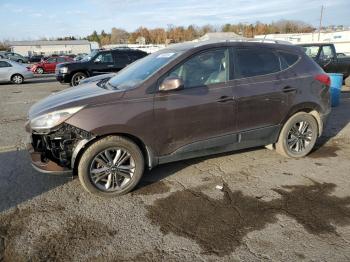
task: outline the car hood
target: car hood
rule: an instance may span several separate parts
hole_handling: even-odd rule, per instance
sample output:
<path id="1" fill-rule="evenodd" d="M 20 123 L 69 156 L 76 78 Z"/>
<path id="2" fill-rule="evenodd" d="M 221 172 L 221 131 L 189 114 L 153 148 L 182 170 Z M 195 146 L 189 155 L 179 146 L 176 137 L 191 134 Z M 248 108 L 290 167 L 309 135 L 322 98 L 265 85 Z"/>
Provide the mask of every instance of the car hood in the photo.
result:
<path id="1" fill-rule="evenodd" d="M 82 80 L 81 80 L 80 84 L 84 84 L 93 82 L 97 82 L 102 80 L 106 80 L 111 78 L 115 76 L 117 74 L 115 73 L 110 73 L 106 74 L 103 74 L 91 77 L 86 78 Z"/>
<path id="2" fill-rule="evenodd" d="M 83 84 L 78 87 L 73 87 L 51 95 L 41 100 L 32 106 L 29 111 L 28 116 L 29 119 L 32 119 L 40 115 L 50 112 L 71 107 L 93 105 L 100 103 L 106 103 L 112 99 L 114 101 L 119 98 L 123 95 L 124 91 L 120 90 L 109 90 L 102 88 L 98 86 L 94 82 L 92 83 Z"/>

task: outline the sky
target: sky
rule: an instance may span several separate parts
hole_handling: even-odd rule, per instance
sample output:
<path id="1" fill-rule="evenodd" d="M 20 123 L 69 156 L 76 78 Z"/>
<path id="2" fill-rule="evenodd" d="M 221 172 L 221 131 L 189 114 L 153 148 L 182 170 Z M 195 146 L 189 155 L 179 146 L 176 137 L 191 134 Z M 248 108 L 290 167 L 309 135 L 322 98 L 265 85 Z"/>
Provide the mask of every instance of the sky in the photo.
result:
<path id="1" fill-rule="evenodd" d="M 91 34 L 93 30 L 110 32 L 112 27 L 122 28 L 131 32 L 141 26 L 145 26 L 150 28 L 165 27 L 170 25 L 185 26 L 192 24 L 200 25 L 211 24 L 215 26 L 227 23 L 254 23 L 258 21 L 267 23 L 284 19 L 300 20 L 318 27 L 321 5 L 325 5 L 323 25 L 343 25 L 350 26 L 350 0 L 213 0 L 98 0 L 47 0 L 43 1 L 31 0 L 0 0 L 0 40 L 34 40 L 45 37 L 45 38 L 68 36 L 85 36 Z"/>

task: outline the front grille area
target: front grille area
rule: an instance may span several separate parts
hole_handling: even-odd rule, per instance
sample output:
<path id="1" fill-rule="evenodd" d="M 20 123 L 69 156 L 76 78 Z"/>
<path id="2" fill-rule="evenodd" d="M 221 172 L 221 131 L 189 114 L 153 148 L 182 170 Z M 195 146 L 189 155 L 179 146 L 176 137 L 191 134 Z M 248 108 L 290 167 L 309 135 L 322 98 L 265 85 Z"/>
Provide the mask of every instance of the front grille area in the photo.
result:
<path id="1" fill-rule="evenodd" d="M 75 147 L 80 140 L 85 139 L 91 139 L 92 135 L 86 131 L 68 124 L 64 123 L 56 130 L 48 134 L 32 134 L 32 145 L 35 151 L 41 153 L 41 160 L 44 162 L 51 160 L 63 167 L 70 167 L 71 163 L 72 154 Z"/>

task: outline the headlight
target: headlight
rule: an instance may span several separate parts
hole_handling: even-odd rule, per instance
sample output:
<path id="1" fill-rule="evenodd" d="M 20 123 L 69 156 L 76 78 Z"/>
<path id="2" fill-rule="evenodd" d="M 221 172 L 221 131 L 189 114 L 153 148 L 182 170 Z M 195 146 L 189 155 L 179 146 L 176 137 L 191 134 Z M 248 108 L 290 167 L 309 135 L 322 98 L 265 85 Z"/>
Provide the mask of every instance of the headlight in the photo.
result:
<path id="1" fill-rule="evenodd" d="M 70 108 L 56 111 L 39 116 L 31 120 L 30 125 L 33 130 L 38 131 L 47 131 L 52 128 L 60 124 L 76 113 L 84 107 L 72 107 L 74 108 Z"/>
<path id="2" fill-rule="evenodd" d="M 61 67 L 59 70 L 60 73 L 65 74 L 68 72 L 68 67 Z"/>

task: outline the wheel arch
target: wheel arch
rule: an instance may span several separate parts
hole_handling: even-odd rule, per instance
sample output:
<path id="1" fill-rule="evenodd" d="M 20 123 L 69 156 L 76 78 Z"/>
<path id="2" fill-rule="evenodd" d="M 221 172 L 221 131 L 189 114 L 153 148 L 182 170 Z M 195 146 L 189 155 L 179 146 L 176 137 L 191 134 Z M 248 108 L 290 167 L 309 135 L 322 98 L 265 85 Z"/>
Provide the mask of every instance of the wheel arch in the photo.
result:
<path id="1" fill-rule="evenodd" d="M 88 77 L 92 76 L 91 75 L 89 71 L 90 70 L 84 69 L 75 69 L 77 70 L 73 70 L 71 73 L 71 80 L 75 74 L 78 73 L 82 73 L 86 75 Z"/>
<path id="2" fill-rule="evenodd" d="M 84 141 L 81 145 L 78 144 L 74 149 L 72 160 L 72 168 L 74 172 L 75 173 L 76 173 L 80 159 L 83 154 L 87 149 L 88 147 L 97 141 L 109 136 L 119 136 L 130 139 L 133 142 L 139 147 L 145 160 L 145 163 L 149 169 L 150 169 L 156 165 L 157 165 L 156 159 L 154 156 L 152 149 L 143 142 L 140 138 L 128 133 L 109 133 L 111 134 L 106 134 L 98 136 L 96 136 L 89 140 Z"/>
<path id="3" fill-rule="evenodd" d="M 318 104 L 314 103 L 301 103 L 303 104 L 299 104 L 293 107 L 286 116 L 281 123 L 281 129 L 291 116 L 292 116 L 297 113 L 301 112 L 305 112 L 310 114 L 316 119 L 318 126 L 318 136 L 320 136 L 322 134 L 323 130 L 323 123 L 321 117 L 321 113 L 320 115 L 321 108 Z M 280 129 L 279 134 L 281 131 Z"/>

